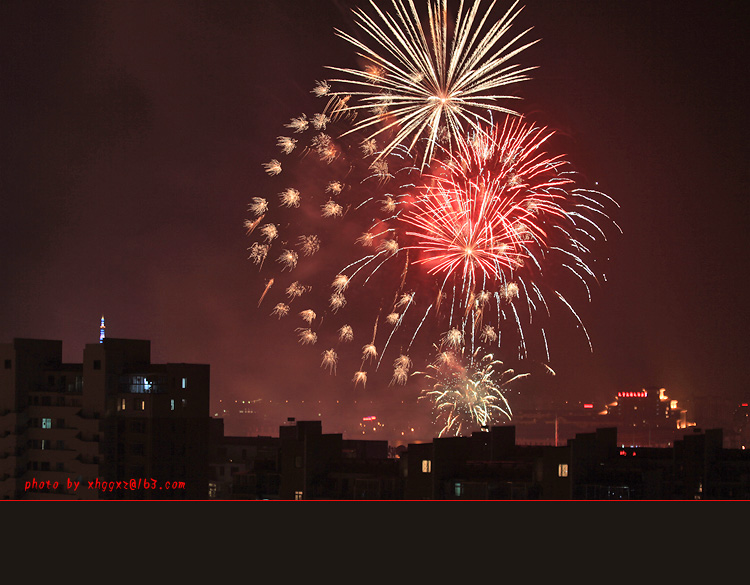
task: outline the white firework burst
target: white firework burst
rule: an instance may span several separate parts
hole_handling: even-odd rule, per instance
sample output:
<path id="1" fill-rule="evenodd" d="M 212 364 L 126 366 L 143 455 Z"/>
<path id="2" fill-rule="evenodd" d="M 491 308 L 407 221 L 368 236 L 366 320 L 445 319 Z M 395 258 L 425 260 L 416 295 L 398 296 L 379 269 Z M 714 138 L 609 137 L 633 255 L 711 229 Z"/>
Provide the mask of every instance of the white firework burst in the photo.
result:
<path id="1" fill-rule="evenodd" d="M 283 265 L 282 270 L 287 269 L 291 270 L 296 267 L 298 260 L 298 255 L 296 251 L 284 249 L 278 258 L 277 261 Z"/>
<path id="2" fill-rule="evenodd" d="M 330 119 L 329 117 L 322 113 L 317 113 L 312 117 L 311 122 L 313 126 L 316 130 L 321 130 L 325 129 Z"/>
<path id="3" fill-rule="evenodd" d="M 326 188 L 326 192 L 332 193 L 334 196 L 338 195 L 342 192 L 343 188 L 343 184 L 339 181 L 332 181 L 328 183 Z"/>
<path id="4" fill-rule="evenodd" d="M 315 344 L 317 341 L 317 334 L 308 328 L 297 328 L 298 333 L 299 341 L 302 345 Z"/>
<path id="5" fill-rule="evenodd" d="M 261 227 L 259 231 L 265 238 L 268 243 L 269 243 L 278 236 L 278 229 L 276 225 L 269 223 L 270 224 L 265 224 Z"/>
<path id="6" fill-rule="evenodd" d="M 353 339 L 353 328 L 349 325 L 343 325 L 339 330 L 339 340 L 343 342 L 351 342 Z"/>
<path id="7" fill-rule="evenodd" d="M 257 216 L 262 216 L 267 212 L 268 208 L 268 203 L 266 199 L 261 197 L 252 197 L 252 203 L 248 205 L 248 210 Z"/>
<path id="8" fill-rule="evenodd" d="M 341 217 L 343 214 L 343 207 L 339 204 L 332 200 L 328 200 L 325 204 L 321 206 L 322 216 L 327 218 L 336 217 Z"/>
<path id="9" fill-rule="evenodd" d="M 250 252 L 249 259 L 253 261 L 255 264 L 262 265 L 267 255 L 270 247 L 266 244 L 261 244 L 256 242 L 248 249 Z"/>
<path id="10" fill-rule="evenodd" d="M 267 163 L 263 163 L 266 173 L 272 176 L 280 174 L 282 170 L 281 162 L 276 159 L 273 159 Z"/>
<path id="11" fill-rule="evenodd" d="M 308 288 L 297 281 L 295 281 L 287 287 L 286 292 L 287 296 L 291 299 L 299 297 L 306 292 L 307 292 Z"/>
<path id="12" fill-rule="evenodd" d="M 343 294 L 338 292 L 334 292 L 331 296 L 329 300 L 330 306 L 334 313 L 335 313 L 346 305 L 346 299 Z"/>
<path id="13" fill-rule="evenodd" d="M 329 349 L 323 352 L 323 358 L 321 364 L 321 366 L 328 369 L 330 373 L 335 374 L 336 368 L 338 361 L 338 357 L 337 352 L 333 349 Z"/>
<path id="14" fill-rule="evenodd" d="M 308 128 L 310 123 L 305 114 L 303 114 L 296 118 L 292 118 L 289 123 L 284 126 L 292 129 L 295 133 L 299 133 L 304 131 Z"/>
<path id="15" fill-rule="evenodd" d="M 299 246 L 301 251 L 304 256 L 310 256 L 314 254 L 320 250 L 321 243 L 319 236 L 312 234 L 314 235 L 305 235 L 299 236 L 298 240 Z"/>
<path id="16" fill-rule="evenodd" d="M 277 146 L 280 147 L 283 154 L 290 154 L 294 150 L 296 146 L 298 141 L 292 138 L 283 136 L 279 136 L 277 139 Z"/>
<path id="17" fill-rule="evenodd" d="M 378 356 L 376 346 L 372 343 L 363 346 L 363 360 L 374 359 Z"/>
<path id="18" fill-rule="evenodd" d="M 335 278 L 331 286 L 338 293 L 340 293 L 347 289 L 349 283 L 349 279 L 346 275 L 342 274 L 338 274 Z"/>
<path id="19" fill-rule="evenodd" d="M 293 207 L 295 208 L 299 207 L 300 203 L 300 193 L 297 189 L 293 188 L 287 188 L 279 194 L 280 201 L 281 205 L 289 208 Z"/>
<path id="20" fill-rule="evenodd" d="M 290 307 L 284 303 L 278 303 L 272 311 L 271 315 L 276 315 L 279 319 L 285 316 L 289 313 Z"/>
<path id="21" fill-rule="evenodd" d="M 367 371 L 357 371 L 354 376 L 352 381 L 354 382 L 355 387 L 360 384 L 362 384 L 363 388 L 366 386 L 367 378 Z"/>
<path id="22" fill-rule="evenodd" d="M 315 86 L 311 92 L 317 97 L 323 97 L 328 96 L 331 88 L 330 84 L 326 81 L 317 81 Z"/>
<path id="23" fill-rule="evenodd" d="M 310 309 L 302 310 L 299 314 L 302 319 L 309 324 L 311 324 L 316 318 L 316 314 L 314 310 Z"/>
<path id="24" fill-rule="evenodd" d="M 337 35 L 351 43 L 369 63 L 362 69 L 328 67 L 347 76 L 329 81 L 345 85 L 345 91 L 327 91 L 334 96 L 353 95 L 361 101 L 349 108 L 369 112 L 358 120 L 350 132 L 369 131 L 368 140 L 391 131 L 394 135 L 377 156 L 384 157 L 401 144 L 413 148 L 420 139 L 426 139 L 422 166 L 430 161 L 441 134 L 457 135 L 478 124 L 488 110 L 514 114 L 513 110 L 497 103 L 515 97 L 496 93 L 502 87 L 528 79 L 528 69 L 508 62 L 534 42 L 519 44 L 527 30 L 508 40 L 508 32 L 520 9 L 516 10 L 517 2 L 498 20 L 491 20 L 493 1 L 487 10 L 480 7 L 482 0 L 475 0 L 466 11 L 462 1 L 455 22 L 451 23 L 446 0 L 429 0 L 426 28 L 412 0 L 392 0 L 393 12 L 385 12 L 371 0 L 376 16 L 371 16 L 361 9 L 353 9 L 357 24 L 368 39 L 362 40 L 336 29 Z M 383 111 L 389 112 L 384 124 Z"/>

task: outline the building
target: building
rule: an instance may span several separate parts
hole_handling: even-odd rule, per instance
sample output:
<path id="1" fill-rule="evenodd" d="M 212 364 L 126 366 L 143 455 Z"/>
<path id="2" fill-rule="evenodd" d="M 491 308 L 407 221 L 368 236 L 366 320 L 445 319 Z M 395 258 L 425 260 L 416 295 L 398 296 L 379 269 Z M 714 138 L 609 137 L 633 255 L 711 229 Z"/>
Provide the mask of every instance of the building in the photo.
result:
<path id="1" fill-rule="evenodd" d="M 744 449 L 724 448 L 722 429 L 701 430 L 696 428 L 686 429 L 672 447 L 623 447 L 616 427 L 602 427 L 593 432 L 579 433 L 564 446 L 538 446 L 516 445 L 514 427 L 492 427 L 489 431 L 473 433 L 470 437 L 439 438 L 430 443 L 408 445 L 408 469 L 404 494 L 406 499 L 454 500 L 533 499 L 556 500 L 600 500 L 604 499 L 657 500 L 717 499 L 750 500 L 750 451 Z"/>
<path id="2" fill-rule="evenodd" d="M 435 438 L 432 443 L 410 444 L 407 451 L 408 467 L 405 495 L 406 499 L 415 500 L 428 499 L 432 500 L 559 499 L 568 499 L 570 488 L 568 471 L 569 447 L 517 445 L 516 440 L 516 429 L 512 426 L 497 426 L 484 431 L 473 432 L 471 436 Z"/>
<path id="3" fill-rule="evenodd" d="M 209 499 L 230 500 L 234 499 L 249 500 L 279 500 L 281 478 L 280 471 L 280 438 L 270 436 L 224 436 L 224 419 L 211 419 L 211 435 L 209 447 L 209 482 L 208 495 Z"/>
<path id="4" fill-rule="evenodd" d="M 151 364 L 149 341 L 108 338 L 102 335 L 99 343 L 85 345 L 82 364 L 62 363 L 62 341 L 21 339 L 0 346 L 0 499 L 205 499 L 208 487 L 208 444 L 210 369 L 208 365 L 176 363 Z"/>
<path id="5" fill-rule="evenodd" d="M 352 499 L 377 500 L 402 499 L 403 492 L 401 460 L 391 457 L 388 441 L 368 440 L 344 440 L 342 434 L 323 434 L 321 421 L 299 421 L 290 420 L 279 429 L 280 449 L 280 485 L 279 498 L 287 500 L 327 499 L 348 500 Z"/>

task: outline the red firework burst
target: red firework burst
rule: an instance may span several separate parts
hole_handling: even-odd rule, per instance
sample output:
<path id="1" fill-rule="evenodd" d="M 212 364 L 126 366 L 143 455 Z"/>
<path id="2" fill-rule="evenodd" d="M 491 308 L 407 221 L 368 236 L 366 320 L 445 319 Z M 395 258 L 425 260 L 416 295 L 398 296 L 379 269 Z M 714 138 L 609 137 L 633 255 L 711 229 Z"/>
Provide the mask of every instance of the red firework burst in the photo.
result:
<path id="1" fill-rule="evenodd" d="M 429 273 L 435 275 L 460 275 L 469 290 L 473 290 L 479 276 L 493 280 L 501 279 L 504 272 L 519 269 L 530 254 L 530 247 L 545 247 L 547 243 L 546 223 L 565 214 L 560 204 L 565 197 L 564 186 L 573 181 L 561 174 L 561 167 L 566 164 L 560 156 L 548 157 L 540 148 L 554 133 L 525 122 L 520 118 L 509 118 L 503 126 L 496 126 L 487 131 L 479 131 L 459 143 L 458 148 L 439 163 L 429 185 L 423 188 L 399 220 L 407 224 L 406 234 L 415 240 L 407 248 L 417 251 L 418 258 L 413 263 L 425 265 Z"/>

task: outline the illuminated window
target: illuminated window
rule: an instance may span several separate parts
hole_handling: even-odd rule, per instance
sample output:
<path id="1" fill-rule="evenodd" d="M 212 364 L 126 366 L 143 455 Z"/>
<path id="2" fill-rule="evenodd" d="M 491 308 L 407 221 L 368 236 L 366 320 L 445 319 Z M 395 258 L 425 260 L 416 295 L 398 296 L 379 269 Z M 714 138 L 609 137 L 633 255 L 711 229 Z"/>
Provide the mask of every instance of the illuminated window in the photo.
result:
<path id="1" fill-rule="evenodd" d="M 144 411 L 145 409 L 145 400 L 140 400 L 136 402 L 136 408 L 139 410 Z"/>
<path id="2" fill-rule="evenodd" d="M 430 473 L 431 471 L 431 460 L 422 460 L 422 472 L 425 473 Z"/>
<path id="3" fill-rule="evenodd" d="M 124 398 L 122 398 L 120 402 L 120 410 L 125 410 L 126 408 L 126 399 Z"/>
<path id="4" fill-rule="evenodd" d="M 209 482 L 209 486 L 208 495 L 209 498 L 216 498 L 217 494 L 217 484 L 214 482 Z"/>
<path id="5" fill-rule="evenodd" d="M 567 477 L 568 475 L 568 464 L 563 463 L 558 465 L 558 477 Z"/>
<path id="6" fill-rule="evenodd" d="M 454 493 L 456 497 L 461 497 L 462 493 L 463 493 L 462 484 L 458 482 L 454 484 Z"/>
<path id="7" fill-rule="evenodd" d="M 175 400 L 173 399 L 170 400 L 171 410 L 174 411 L 175 409 Z"/>
<path id="8" fill-rule="evenodd" d="M 41 424 L 42 428 L 50 429 L 51 428 L 51 418 L 42 418 L 41 420 Z"/>
<path id="9" fill-rule="evenodd" d="M 303 498 L 303 492 L 301 491 L 295 491 L 295 500 L 302 500 Z"/>
<path id="10" fill-rule="evenodd" d="M 181 386 L 184 390 L 187 386 L 187 378 L 185 377 L 183 377 L 181 381 Z"/>

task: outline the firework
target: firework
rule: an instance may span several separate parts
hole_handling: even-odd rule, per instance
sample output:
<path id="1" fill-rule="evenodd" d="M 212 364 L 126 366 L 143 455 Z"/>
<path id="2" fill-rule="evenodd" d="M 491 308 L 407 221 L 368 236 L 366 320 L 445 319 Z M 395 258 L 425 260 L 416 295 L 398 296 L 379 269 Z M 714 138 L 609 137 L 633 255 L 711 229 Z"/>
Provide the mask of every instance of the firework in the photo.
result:
<path id="1" fill-rule="evenodd" d="M 276 159 L 273 159 L 263 164 L 266 173 L 272 176 L 280 174 L 282 170 L 281 162 Z"/>
<path id="2" fill-rule="evenodd" d="M 248 249 L 250 252 L 249 259 L 251 259 L 255 264 L 262 265 L 268 253 L 269 247 L 267 244 L 260 244 L 256 242 Z"/>
<path id="3" fill-rule="evenodd" d="M 328 200 L 325 204 L 321 206 L 321 212 L 323 217 L 329 218 L 336 217 L 340 217 L 343 213 L 343 207 L 339 204 L 332 200 Z"/>
<path id="4" fill-rule="evenodd" d="M 302 310 L 299 314 L 301 318 L 309 324 L 313 324 L 312 323 L 316 318 L 316 312 L 311 309 Z"/>
<path id="5" fill-rule="evenodd" d="M 297 208 L 300 204 L 300 193 L 297 189 L 293 188 L 287 188 L 279 194 L 280 201 L 282 206 L 288 207 L 292 207 Z"/>
<path id="6" fill-rule="evenodd" d="M 589 265 L 596 244 L 605 237 L 606 206 L 612 201 L 603 194 L 576 187 L 575 176 L 562 155 L 546 154 L 554 133 L 505 108 L 499 89 L 527 78 L 528 71 L 510 63 L 527 45 L 508 33 L 518 11 L 515 4 L 496 22 L 479 0 L 460 7 L 453 23 L 444 0 L 428 0 L 428 18 L 421 21 L 412 0 L 394 0 L 391 14 L 374 5 L 375 17 L 355 9 L 356 21 L 365 33 L 361 42 L 338 31 L 368 61 L 361 70 L 330 67 L 340 78 L 317 82 L 311 92 L 321 111 L 307 112 L 291 119 L 275 141 L 284 158 L 283 185 L 279 185 L 282 163 L 276 159 L 264 164 L 271 186 L 270 197 L 254 197 L 248 209 L 254 218 L 245 221 L 246 234 L 255 238 L 249 257 L 274 285 L 257 292 L 279 320 L 294 311 L 307 325 L 296 329 L 297 319 L 284 320 L 301 345 L 325 344 L 321 367 L 332 374 L 351 361 L 354 387 L 363 386 L 384 365 L 393 364 L 390 385 L 404 385 L 413 376 L 411 358 L 437 341 L 442 350 L 433 365 L 452 366 L 470 355 L 462 371 L 480 389 L 504 378 L 490 359 L 492 377 L 478 382 L 488 363 L 477 356 L 516 353 L 515 359 L 525 359 L 540 339 L 549 362 L 545 329 L 554 302 L 572 313 L 588 339 L 580 319 L 562 291 L 559 276 L 571 274 L 588 289 L 599 277 Z M 488 405 L 481 390 L 473 389 L 476 405 Z M 315 289 L 300 281 L 315 278 Z M 451 433 L 458 419 L 452 415 Z"/>
<path id="7" fill-rule="evenodd" d="M 309 328 L 298 328 L 297 330 L 299 338 L 299 342 L 304 345 L 311 344 L 315 344 L 317 341 L 317 334 Z"/>
<path id="8" fill-rule="evenodd" d="M 494 0 L 486 9 L 481 7 L 481 0 L 476 0 L 464 11 L 462 3 L 455 21 L 451 23 L 446 0 L 428 0 L 427 30 L 421 25 L 421 18 L 412 0 L 393 0 L 393 12 L 384 12 L 371 0 L 376 16 L 371 16 L 361 9 L 353 9 L 357 24 L 368 39 L 363 41 L 337 29 L 337 35 L 353 45 L 366 62 L 364 69 L 329 67 L 346 76 L 329 81 L 325 92 L 319 91 L 315 95 L 354 96 L 361 102 L 349 108 L 370 112 L 354 124 L 350 132 L 367 131 L 366 141 L 387 134 L 387 143 L 378 156 L 383 158 L 403 144 L 412 149 L 421 138 L 425 140 L 423 166 L 431 160 L 435 147 L 441 139 L 461 136 L 489 111 L 516 113 L 497 103 L 515 97 L 496 93 L 501 87 L 526 80 L 529 69 L 508 62 L 536 41 L 520 44 L 527 30 L 510 39 L 508 35 L 512 23 L 519 13 L 516 2 L 498 21 L 490 21 Z M 330 83 L 344 85 L 344 90 L 332 91 Z"/>
<path id="9" fill-rule="evenodd" d="M 289 312 L 290 308 L 287 304 L 283 303 L 279 303 L 275 305 L 275 306 L 271 314 L 276 316 L 280 319 L 281 317 L 286 316 Z"/>
<path id="10" fill-rule="evenodd" d="M 355 387 L 360 384 L 364 387 L 366 386 L 367 378 L 367 372 L 363 371 L 356 371 L 352 380 L 355 386 Z"/>
<path id="11" fill-rule="evenodd" d="M 248 206 L 248 210 L 252 212 L 255 216 L 263 216 L 268 210 L 268 204 L 267 200 L 261 197 L 254 197 L 251 204 Z"/>
<path id="12" fill-rule="evenodd" d="M 488 426 L 502 418 L 512 419 L 512 412 L 504 392 L 510 384 L 529 374 L 517 374 L 511 369 L 502 370 L 503 363 L 490 354 L 481 354 L 478 348 L 464 361 L 463 354 L 450 351 L 440 353 L 437 360 L 428 366 L 428 372 L 424 373 L 426 379 L 434 383 L 431 387 L 423 390 L 420 399 L 429 400 L 432 404 L 441 428 L 439 436 L 454 435 Z"/>
<path id="13" fill-rule="evenodd" d="M 298 238 L 298 244 L 304 256 L 310 256 L 316 253 L 320 248 L 320 238 L 316 235 L 303 235 Z"/>
<path id="14" fill-rule="evenodd" d="M 298 140 L 288 137 L 282 136 L 277 137 L 277 146 L 279 146 L 284 154 L 288 154 L 293 151 L 297 144 Z"/>
<path id="15" fill-rule="evenodd" d="M 323 359 L 321 363 L 321 367 L 328 368 L 330 373 L 335 373 L 338 360 L 338 356 L 336 351 L 332 348 L 323 352 Z"/>
<path id="16" fill-rule="evenodd" d="M 427 265 L 429 274 L 443 275 L 459 273 L 466 284 L 465 290 L 474 292 L 479 280 L 501 280 L 503 275 L 521 268 L 529 257 L 531 247 L 547 247 L 545 225 L 565 217 L 566 187 L 574 181 L 562 172 L 566 164 L 560 157 L 547 157 L 541 149 L 552 133 L 517 119 L 506 118 L 505 125 L 478 131 L 466 140 L 460 140 L 456 152 L 450 154 L 439 170 L 440 176 L 418 196 L 402 219 L 409 227 L 405 234 L 416 237 L 417 243 L 410 247 L 420 253 L 419 263 Z"/>
<path id="17" fill-rule="evenodd" d="M 390 385 L 400 384 L 401 385 L 405 384 L 409 376 L 409 371 L 412 366 L 412 361 L 409 356 L 402 354 L 393 362 L 393 373 Z"/>
<path id="18" fill-rule="evenodd" d="M 303 132 L 307 129 L 309 125 L 309 121 L 306 115 L 304 114 L 296 118 L 293 118 L 285 127 L 292 129 L 295 133 L 299 133 Z"/>
<path id="19" fill-rule="evenodd" d="M 290 250 L 283 250 L 277 261 L 283 265 L 284 269 L 288 269 L 290 270 L 296 267 L 298 260 L 298 255 L 296 251 Z"/>
<path id="20" fill-rule="evenodd" d="M 278 229 L 276 225 L 268 223 L 262 226 L 259 231 L 265 238 L 267 243 L 269 243 L 273 240 L 278 236 Z"/>
<path id="21" fill-rule="evenodd" d="M 329 304 L 334 313 L 335 313 L 346 305 L 347 302 L 345 297 L 342 293 L 334 292 L 330 297 Z"/>
<path id="22" fill-rule="evenodd" d="M 339 336 L 339 340 L 343 342 L 349 342 L 353 340 L 353 328 L 349 325 L 344 325 L 338 330 Z"/>
<path id="23" fill-rule="evenodd" d="M 348 287 L 360 286 L 374 291 L 385 285 L 395 301 L 382 307 L 385 326 L 390 329 L 380 351 L 381 356 L 400 332 L 409 334 L 398 345 L 408 349 L 427 318 L 444 332 L 441 344 L 452 350 L 499 347 L 503 339 L 508 347 L 510 333 L 515 339 L 518 360 L 528 356 L 528 329 L 536 329 L 548 360 L 549 356 L 543 324 L 549 316 L 551 297 L 574 315 L 589 343 L 588 336 L 570 302 L 553 284 L 547 273 L 568 271 L 587 289 L 598 278 L 588 263 L 594 245 L 605 234 L 597 223 L 608 218 L 604 211 L 611 199 L 602 194 L 575 187 L 574 175 L 562 155 L 548 155 L 544 150 L 554 133 L 516 116 L 508 116 L 500 123 L 474 131 L 432 164 L 430 172 L 420 174 L 418 183 L 404 185 L 403 191 L 370 201 L 371 212 L 377 216 L 374 225 L 356 240 L 371 251 L 340 270 L 335 282 Z M 388 266 L 401 266 L 399 272 Z"/>

